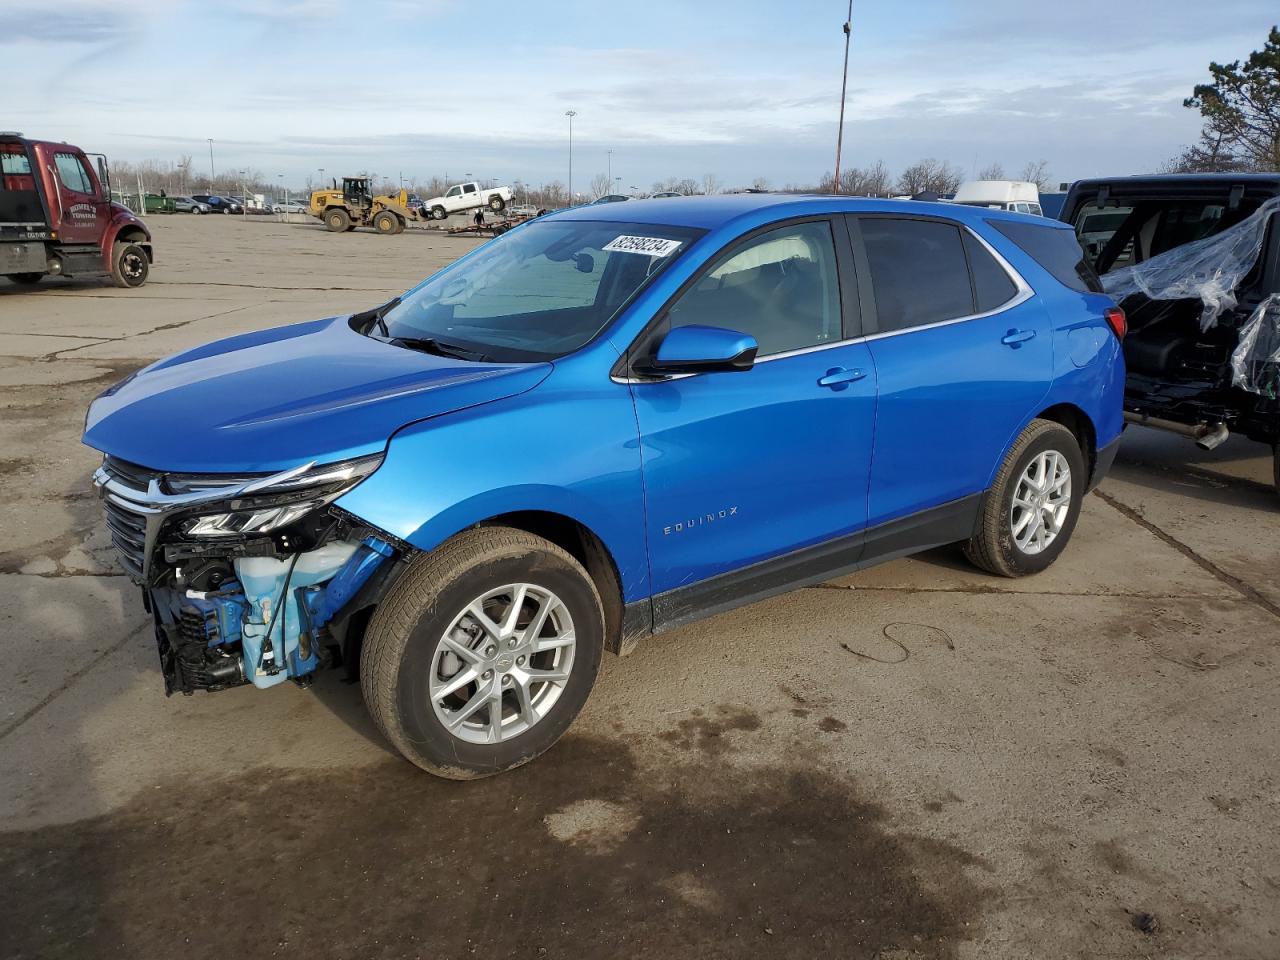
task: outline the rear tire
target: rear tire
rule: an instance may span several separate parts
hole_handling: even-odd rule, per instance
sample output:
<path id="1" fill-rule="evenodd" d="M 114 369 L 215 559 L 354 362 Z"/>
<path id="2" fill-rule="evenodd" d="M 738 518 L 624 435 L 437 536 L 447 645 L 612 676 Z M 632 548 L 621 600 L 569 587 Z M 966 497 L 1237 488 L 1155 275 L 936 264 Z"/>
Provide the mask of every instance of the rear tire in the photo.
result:
<path id="1" fill-rule="evenodd" d="M 17 284 L 30 286 L 39 283 L 46 274 L 33 272 L 31 273 L 22 273 L 9 275 L 9 279 Z"/>
<path id="2" fill-rule="evenodd" d="M 395 214 L 388 211 L 384 211 L 377 214 L 373 221 L 373 225 L 378 233 L 386 235 L 393 235 L 398 232 L 397 227 L 398 219 Z"/>
<path id="3" fill-rule="evenodd" d="M 496 774 L 530 761 L 554 745 L 583 707 L 595 681 L 603 648 L 604 620 L 602 601 L 590 576 L 572 556 L 550 542 L 526 532 L 501 526 L 466 530 L 428 554 L 416 558 L 374 612 L 361 651 L 361 687 L 367 707 L 378 728 L 406 758 L 428 772 L 450 779 L 472 779 Z M 482 610 L 489 624 L 485 625 L 470 612 Z M 538 680 L 538 671 L 557 676 L 552 680 Z"/>
<path id="4" fill-rule="evenodd" d="M 991 573 L 1012 578 L 1040 572 L 1052 564 L 1065 547 L 1075 527 L 1088 478 L 1081 449 L 1074 434 L 1057 422 L 1038 419 L 1032 421 L 1010 448 L 983 503 L 978 532 L 964 547 L 966 556 L 975 565 Z"/>
<path id="5" fill-rule="evenodd" d="M 200 215 L 202 212 L 200 208 L 196 206 L 192 206 L 189 212 L 194 215 Z"/>
<path id="6" fill-rule="evenodd" d="M 134 288 L 142 286 L 146 281 L 149 274 L 149 260 L 144 249 L 136 243 L 118 242 L 113 247 L 111 277 L 116 286 L 126 288 Z"/>
<path id="7" fill-rule="evenodd" d="M 347 212 L 340 208 L 335 208 L 326 212 L 325 217 L 325 224 L 327 229 L 331 232 L 343 232 L 351 228 L 351 221 Z"/>
<path id="8" fill-rule="evenodd" d="M 489 199 L 488 204 L 489 208 L 495 212 L 501 212 L 505 207 L 505 201 L 499 196 L 495 195 Z"/>

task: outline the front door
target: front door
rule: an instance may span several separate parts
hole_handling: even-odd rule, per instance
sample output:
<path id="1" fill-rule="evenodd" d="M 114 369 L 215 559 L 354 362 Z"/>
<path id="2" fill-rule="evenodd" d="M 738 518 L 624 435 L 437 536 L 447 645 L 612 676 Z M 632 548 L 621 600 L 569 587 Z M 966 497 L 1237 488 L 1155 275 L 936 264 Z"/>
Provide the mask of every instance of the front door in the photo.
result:
<path id="1" fill-rule="evenodd" d="M 726 328 L 753 335 L 761 347 L 754 367 L 748 371 L 703 373 L 632 385 L 642 451 L 650 568 L 655 595 L 665 593 L 815 544 L 840 540 L 851 563 L 866 521 L 866 501 L 876 393 L 875 370 L 866 344 L 848 341 L 847 324 L 857 324 L 856 305 L 842 317 L 842 284 L 846 306 L 858 303 L 851 262 L 836 254 L 832 222 L 821 219 L 790 224 L 748 238 L 715 260 L 672 304 L 654 338 L 675 326 L 697 324 Z M 715 606 L 712 596 L 701 605 Z"/>
<path id="2" fill-rule="evenodd" d="M 58 220 L 58 240 L 64 244 L 99 244 L 108 218 L 108 205 L 101 188 L 85 157 L 77 151 L 55 149 L 52 155 L 52 165 L 59 195 L 52 205 L 51 215 Z"/>
<path id="3" fill-rule="evenodd" d="M 860 236 L 876 305 L 876 331 L 868 340 L 879 378 L 879 399 L 868 518 L 873 526 L 960 501 L 987 488 L 1008 445 L 1045 396 L 1053 376 L 1052 333 L 1044 307 L 999 255 L 968 229 L 945 219 L 860 216 L 852 234 Z"/>

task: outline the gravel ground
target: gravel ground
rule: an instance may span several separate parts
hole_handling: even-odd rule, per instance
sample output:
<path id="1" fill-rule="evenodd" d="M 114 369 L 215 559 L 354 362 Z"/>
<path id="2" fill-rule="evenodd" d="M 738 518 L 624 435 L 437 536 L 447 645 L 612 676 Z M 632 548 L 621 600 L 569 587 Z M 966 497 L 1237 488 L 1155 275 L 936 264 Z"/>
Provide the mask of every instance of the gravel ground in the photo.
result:
<path id="1" fill-rule="evenodd" d="M 434 781 L 391 754 L 364 713 L 357 689 L 328 674 L 308 691 L 288 686 L 165 700 L 138 593 L 115 568 L 88 479 L 98 457 L 78 442 L 86 403 L 106 386 L 154 358 L 220 336 L 367 307 L 395 294 L 478 243 L 416 228 L 393 238 L 250 218 L 154 217 L 158 265 L 141 291 L 60 279 L 27 291 L 0 279 L 0 626 L 11 666 L 0 682 L 0 957 L 419 957 L 774 956 L 1034 958 L 1280 957 L 1280 579 L 1280 501 L 1271 488 L 1269 450 L 1235 438 L 1210 455 L 1177 438 L 1131 429 L 1113 474 L 1086 502 L 1073 544 L 1053 569 L 1031 580 L 1001 581 L 972 571 L 954 549 L 933 552 L 755 605 L 645 642 L 627 659 L 606 658 L 597 690 L 568 737 L 540 761 L 498 779 L 462 784 Z"/>

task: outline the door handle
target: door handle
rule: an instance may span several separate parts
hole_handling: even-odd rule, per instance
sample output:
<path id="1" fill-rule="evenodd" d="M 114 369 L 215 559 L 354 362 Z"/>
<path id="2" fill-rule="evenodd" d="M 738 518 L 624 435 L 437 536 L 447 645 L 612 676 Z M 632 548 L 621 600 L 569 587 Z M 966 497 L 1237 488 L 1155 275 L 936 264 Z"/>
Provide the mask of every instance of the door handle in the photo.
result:
<path id="1" fill-rule="evenodd" d="M 845 389 L 849 383 L 862 379 L 866 376 L 865 370 L 857 369 L 833 368 L 816 381 L 819 386 L 832 388 L 836 390 Z"/>
<path id="2" fill-rule="evenodd" d="M 1036 335 L 1035 330 L 1021 330 L 1011 329 L 1007 333 L 1001 340 L 1002 344 L 1008 345 L 1016 349 L 1021 343 L 1033 339 Z"/>

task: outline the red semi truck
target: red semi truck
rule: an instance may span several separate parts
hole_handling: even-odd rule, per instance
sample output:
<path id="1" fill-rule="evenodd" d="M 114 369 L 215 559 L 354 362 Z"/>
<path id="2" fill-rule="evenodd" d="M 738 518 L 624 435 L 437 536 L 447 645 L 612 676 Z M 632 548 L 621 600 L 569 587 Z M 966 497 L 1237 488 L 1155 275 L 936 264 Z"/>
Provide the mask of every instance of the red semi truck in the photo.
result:
<path id="1" fill-rule="evenodd" d="M 108 275 L 118 287 L 139 287 L 146 281 L 153 258 L 151 235 L 145 224 L 128 209 L 111 201 L 107 159 L 66 143 L 32 140 L 15 133 L 0 132 L 0 275 L 20 284 L 35 284 L 46 276 Z"/>

